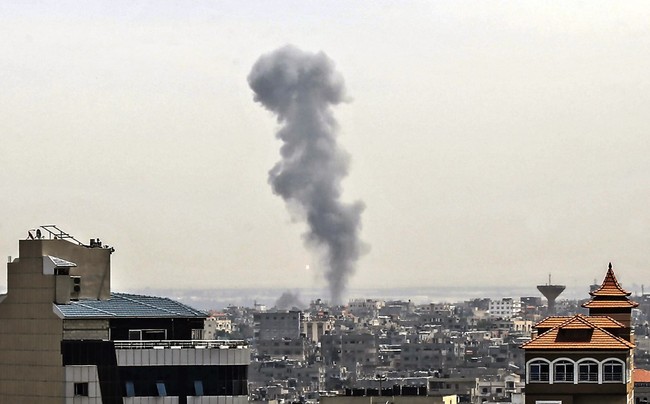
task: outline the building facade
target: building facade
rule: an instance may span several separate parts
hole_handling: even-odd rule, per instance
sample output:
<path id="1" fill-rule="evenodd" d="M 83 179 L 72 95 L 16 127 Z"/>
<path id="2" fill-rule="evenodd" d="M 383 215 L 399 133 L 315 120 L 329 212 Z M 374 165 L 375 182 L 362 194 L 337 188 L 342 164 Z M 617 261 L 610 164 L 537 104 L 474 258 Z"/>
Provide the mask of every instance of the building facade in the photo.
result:
<path id="1" fill-rule="evenodd" d="M 489 314 L 490 318 L 495 319 L 509 319 L 515 317 L 519 315 L 521 311 L 521 301 L 509 297 L 496 300 L 490 300 L 489 305 Z"/>
<path id="2" fill-rule="evenodd" d="M 8 263 L 8 293 L 0 300 L 0 402 L 16 404 L 107 403 L 243 403 L 247 401 L 248 349 L 242 341 L 207 341 L 200 339 L 206 314 L 166 298 L 114 293 L 110 289 L 110 256 L 114 250 L 93 239 L 87 246 L 53 226 L 42 226 L 44 237 L 40 231 L 19 242 L 19 257 Z"/>

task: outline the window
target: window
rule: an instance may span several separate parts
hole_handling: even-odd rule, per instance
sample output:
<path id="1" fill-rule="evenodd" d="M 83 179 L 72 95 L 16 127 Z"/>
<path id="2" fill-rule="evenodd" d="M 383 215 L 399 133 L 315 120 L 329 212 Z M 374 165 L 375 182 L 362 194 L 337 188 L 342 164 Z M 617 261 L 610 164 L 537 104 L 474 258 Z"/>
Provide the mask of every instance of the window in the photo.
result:
<path id="1" fill-rule="evenodd" d="M 578 378 L 579 382 L 598 382 L 598 363 L 594 361 L 586 361 L 579 364 L 579 373 Z"/>
<path id="2" fill-rule="evenodd" d="M 194 386 L 195 396 L 202 396 L 204 395 L 203 384 L 201 380 L 195 380 L 194 382 Z"/>
<path id="3" fill-rule="evenodd" d="M 554 382 L 573 382 L 574 378 L 574 366 L 573 362 L 566 360 L 560 360 L 554 364 Z"/>
<path id="4" fill-rule="evenodd" d="M 611 360 L 603 363 L 603 381 L 608 382 L 623 382 L 623 364 L 616 361 Z"/>
<path id="5" fill-rule="evenodd" d="M 167 335 L 167 330 L 163 329 L 145 329 L 141 330 L 137 329 L 130 329 L 129 332 L 129 340 L 165 340 Z"/>
<path id="6" fill-rule="evenodd" d="M 154 329 L 150 330 L 142 330 L 142 339 L 145 340 L 164 340 L 168 338 L 166 338 L 167 330 L 161 329 Z"/>
<path id="7" fill-rule="evenodd" d="M 126 392 L 126 396 L 129 397 L 133 397 L 135 396 L 135 392 L 134 385 L 133 381 L 127 381 L 125 382 Z"/>
<path id="8" fill-rule="evenodd" d="M 81 383 L 74 383 L 74 395 L 77 396 L 88 396 L 88 384 L 87 382 L 83 382 Z"/>
<path id="9" fill-rule="evenodd" d="M 549 382 L 549 363 L 539 360 L 537 360 L 530 363 L 529 368 L 529 382 Z"/>
<path id="10" fill-rule="evenodd" d="M 156 381 L 156 386 L 158 394 L 158 396 L 167 396 L 166 387 L 164 382 L 160 381 L 158 381 L 157 383 Z"/>

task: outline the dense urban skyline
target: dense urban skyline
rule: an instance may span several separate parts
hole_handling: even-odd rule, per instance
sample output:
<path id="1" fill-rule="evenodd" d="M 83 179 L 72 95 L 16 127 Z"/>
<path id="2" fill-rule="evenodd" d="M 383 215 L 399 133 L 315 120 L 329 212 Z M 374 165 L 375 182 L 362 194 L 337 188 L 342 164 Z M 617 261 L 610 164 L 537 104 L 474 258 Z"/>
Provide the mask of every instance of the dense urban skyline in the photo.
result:
<path id="1" fill-rule="evenodd" d="M 278 161 L 277 121 L 255 103 L 246 78 L 259 56 L 290 43 L 309 52 L 325 52 L 345 79 L 349 101 L 336 107 L 339 143 L 351 156 L 350 172 L 342 184 L 345 201 L 363 200 L 366 205 L 360 238 L 372 246 L 350 278 L 351 288 L 387 286 L 540 284 L 552 273 L 555 282 L 582 286 L 599 280 L 611 260 L 624 287 L 644 283 L 648 267 L 650 168 L 650 124 L 645 116 L 650 105 L 649 6 L 642 2 L 489 3 L 479 2 L 320 2 L 97 2 L 0 3 L 0 67 L 3 146 L 0 150 L 0 174 L 4 212 L 0 227 L 0 247 L 6 255 L 17 256 L 16 238 L 26 236 L 28 228 L 54 223 L 83 240 L 98 237 L 116 248 L 113 258 L 113 289 L 146 287 L 211 288 L 266 285 L 289 289 L 321 287 L 325 284 L 317 257 L 302 245 L 303 224 L 295 223 L 267 184 L 268 170 Z"/>

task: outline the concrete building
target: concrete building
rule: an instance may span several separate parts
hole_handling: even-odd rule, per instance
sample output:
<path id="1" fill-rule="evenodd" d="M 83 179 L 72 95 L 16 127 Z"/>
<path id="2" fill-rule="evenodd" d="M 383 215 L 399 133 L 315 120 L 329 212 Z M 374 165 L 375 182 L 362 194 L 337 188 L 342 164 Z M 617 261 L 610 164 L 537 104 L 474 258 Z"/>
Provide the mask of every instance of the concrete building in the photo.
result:
<path id="1" fill-rule="evenodd" d="M 314 343 L 318 343 L 323 335 L 329 334 L 333 331 L 335 322 L 334 317 L 324 313 L 319 313 L 315 315 L 310 315 L 305 318 L 302 323 L 302 330 L 307 339 Z"/>
<path id="2" fill-rule="evenodd" d="M 232 322 L 225 313 L 213 313 L 204 321 L 204 333 L 203 338 L 207 340 L 220 339 L 217 337 L 232 333 Z"/>
<path id="3" fill-rule="evenodd" d="M 523 402 L 523 393 L 525 386 L 525 382 L 521 380 L 520 376 L 516 374 L 510 374 L 502 375 L 500 374 L 495 377 L 482 377 L 476 379 L 476 386 L 472 393 L 472 404 L 497 403 L 495 402 L 504 403 Z"/>
<path id="4" fill-rule="evenodd" d="M 348 307 L 348 311 L 352 314 L 357 317 L 373 317 L 377 315 L 380 309 L 385 306 L 385 301 L 381 300 L 373 299 L 353 299 L 349 301 Z"/>
<path id="5" fill-rule="evenodd" d="M 255 338 L 261 340 L 286 339 L 295 339 L 300 338 L 301 330 L 301 311 L 274 311 L 272 312 L 260 312 L 254 314 Z"/>
<path id="6" fill-rule="evenodd" d="M 377 335 L 367 332 L 350 332 L 343 334 L 336 334 L 324 335 L 321 339 L 321 346 L 323 361 L 325 365 L 336 365 L 344 367 L 350 371 L 373 374 L 379 360 L 379 356 L 378 351 L 379 347 Z"/>
<path id="7" fill-rule="evenodd" d="M 0 402 L 16 404 L 107 403 L 135 403 L 164 402 L 184 404 L 191 403 L 247 403 L 247 378 L 249 351 L 242 341 L 202 341 L 201 336 L 206 314 L 166 298 L 114 293 L 110 289 L 110 257 L 114 250 L 93 239 L 86 246 L 54 226 L 43 226 L 38 231 L 30 232 L 28 239 L 19 241 L 19 256 L 8 263 L 8 291 L 0 303 Z"/>
<path id="8" fill-rule="evenodd" d="M 489 314 L 490 318 L 495 319 L 509 319 L 518 316 L 521 311 L 521 301 L 517 299 L 507 297 L 502 299 L 494 300 L 490 300 L 489 305 Z"/>
<path id="9" fill-rule="evenodd" d="M 442 396 L 453 395 L 457 395 L 461 402 L 470 402 L 472 392 L 476 385 L 476 379 L 471 377 L 457 376 L 449 376 L 445 375 L 442 377 L 431 377 L 428 381 L 428 388 L 429 394 Z"/>
<path id="10" fill-rule="evenodd" d="M 296 338 L 294 339 L 284 339 L 262 340 L 257 340 L 255 346 L 257 349 L 259 357 L 271 359 L 280 359 L 305 360 L 307 349 L 307 341 L 302 338 Z"/>
<path id="11" fill-rule="evenodd" d="M 635 368 L 633 372 L 634 394 L 635 404 L 646 404 L 650 403 L 650 370 L 645 369 L 641 369 Z"/>
<path id="12" fill-rule="evenodd" d="M 401 359 L 398 368 L 405 370 L 435 370 L 456 365 L 455 361 L 460 355 L 461 348 L 463 351 L 465 347 L 451 342 L 452 341 L 445 341 L 437 342 L 431 342 L 405 343 L 401 345 Z"/>

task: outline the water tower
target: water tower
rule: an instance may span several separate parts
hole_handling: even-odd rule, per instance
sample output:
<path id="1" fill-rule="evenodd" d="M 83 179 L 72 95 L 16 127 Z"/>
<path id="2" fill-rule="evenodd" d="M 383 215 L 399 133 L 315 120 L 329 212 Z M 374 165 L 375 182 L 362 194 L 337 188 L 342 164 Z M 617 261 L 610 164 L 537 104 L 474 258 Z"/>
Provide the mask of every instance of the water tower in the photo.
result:
<path id="1" fill-rule="evenodd" d="M 544 285 L 538 285 L 537 288 L 543 295 L 547 299 L 548 303 L 548 315 L 552 315 L 555 314 L 555 301 L 558 296 L 563 292 L 566 286 L 564 285 L 553 285 L 551 282 L 551 277 L 549 273 L 549 279 L 548 284 Z"/>

